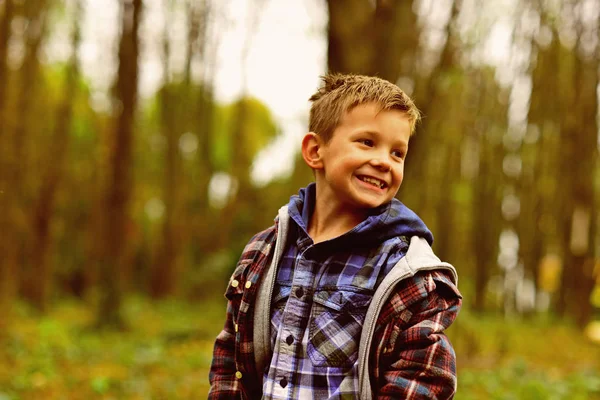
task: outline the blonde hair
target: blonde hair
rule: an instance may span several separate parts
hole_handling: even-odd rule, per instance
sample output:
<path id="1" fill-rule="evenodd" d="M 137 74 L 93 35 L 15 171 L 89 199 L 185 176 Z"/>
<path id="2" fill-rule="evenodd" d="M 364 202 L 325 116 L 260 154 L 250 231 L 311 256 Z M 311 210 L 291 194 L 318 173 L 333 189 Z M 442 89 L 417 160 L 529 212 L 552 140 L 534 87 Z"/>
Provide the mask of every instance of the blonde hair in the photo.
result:
<path id="1" fill-rule="evenodd" d="M 381 110 L 400 110 L 408 116 L 411 128 L 411 136 L 414 132 L 415 127 L 421 117 L 420 112 L 408 95 L 397 86 L 386 80 L 377 77 L 348 74 L 328 74 L 321 77 L 323 84 L 309 99 L 312 103 L 309 120 L 309 130 L 321 136 L 327 143 L 330 139 L 344 114 L 359 105 L 367 103 L 375 103 L 379 105 Z"/>

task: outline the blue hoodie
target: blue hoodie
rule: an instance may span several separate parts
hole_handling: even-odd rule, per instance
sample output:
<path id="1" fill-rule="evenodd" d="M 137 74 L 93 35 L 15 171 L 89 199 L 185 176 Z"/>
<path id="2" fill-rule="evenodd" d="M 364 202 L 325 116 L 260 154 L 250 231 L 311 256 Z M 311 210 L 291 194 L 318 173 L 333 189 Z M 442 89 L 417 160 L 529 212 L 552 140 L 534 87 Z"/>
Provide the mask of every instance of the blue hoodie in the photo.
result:
<path id="1" fill-rule="evenodd" d="M 348 239 L 355 245 L 361 244 L 366 245 L 371 245 L 384 242 L 395 237 L 407 237 L 418 236 L 426 239 L 430 246 L 433 242 L 433 235 L 422 220 L 411 210 L 398 200 L 394 198 L 391 202 L 372 209 L 369 216 L 362 222 L 338 239 L 345 243 Z M 308 236 L 308 225 L 315 205 L 316 183 L 311 183 L 305 188 L 300 189 L 298 194 L 291 197 L 288 205 L 289 215 Z"/>

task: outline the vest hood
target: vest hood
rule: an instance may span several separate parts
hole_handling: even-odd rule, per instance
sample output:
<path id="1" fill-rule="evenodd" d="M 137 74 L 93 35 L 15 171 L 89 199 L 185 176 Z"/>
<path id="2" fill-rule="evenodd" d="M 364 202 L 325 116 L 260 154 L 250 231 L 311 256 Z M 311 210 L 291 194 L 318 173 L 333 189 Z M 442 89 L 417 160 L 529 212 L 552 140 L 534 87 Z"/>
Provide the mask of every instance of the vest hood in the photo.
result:
<path id="1" fill-rule="evenodd" d="M 340 237 L 343 242 L 350 241 L 356 244 L 364 243 L 383 242 L 394 237 L 403 236 L 409 238 L 413 236 L 423 237 L 431 245 L 433 241 L 433 235 L 422 220 L 411 210 L 398 200 L 394 198 L 391 202 L 372 209 L 369 216 L 351 230 Z M 307 226 L 315 206 L 316 184 L 312 183 L 306 187 L 299 190 L 299 194 L 291 196 L 288 206 L 288 211 L 292 220 L 307 233 Z"/>

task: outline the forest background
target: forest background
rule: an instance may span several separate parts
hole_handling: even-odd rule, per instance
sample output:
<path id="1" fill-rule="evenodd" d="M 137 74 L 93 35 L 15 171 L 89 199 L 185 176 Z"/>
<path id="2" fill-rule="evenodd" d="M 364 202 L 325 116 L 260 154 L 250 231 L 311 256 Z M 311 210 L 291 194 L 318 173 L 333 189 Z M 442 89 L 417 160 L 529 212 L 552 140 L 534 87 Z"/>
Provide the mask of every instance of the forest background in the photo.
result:
<path id="1" fill-rule="evenodd" d="M 458 399 L 600 399 L 600 341 L 599 122 L 600 4 L 594 0 L 403 0 L 297 0 L 289 3 L 270 0 L 0 0 L 0 399 L 154 399 L 205 398 L 213 340 L 224 322 L 224 288 L 244 245 L 253 234 L 271 224 L 277 209 L 313 177 L 295 152 L 306 129 L 308 98 L 326 71 L 374 74 L 394 82 L 413 96 L 425 117 L 411 143 L 405 179 L 398 197 L 421 216 L 435 234 L 434 251 L 457 267 L 465 307 L 448 333 L 456 348 L 459 372 Z M 275 7 L 279 12 L 270 22 L 271 41 L 261 44 L 266 56 L 254 56 L 256 35 L 267 25 L 265 13 Z M 222 53 L 229 40 L 238 44 L 233 53 Z M 308 21 L 302 29 L 287 21 Z"/>

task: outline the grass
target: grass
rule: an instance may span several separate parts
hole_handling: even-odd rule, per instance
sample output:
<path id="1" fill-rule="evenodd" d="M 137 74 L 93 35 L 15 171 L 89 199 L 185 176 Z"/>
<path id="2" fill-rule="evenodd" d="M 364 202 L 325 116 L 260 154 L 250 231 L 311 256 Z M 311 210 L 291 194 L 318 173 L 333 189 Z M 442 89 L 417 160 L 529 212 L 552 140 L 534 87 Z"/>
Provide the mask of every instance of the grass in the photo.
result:
<path id="1" fill-rule="evenodd" d="M 224 309 L 222 304 L 204 304 L 196 306 L 179 302 L 166 302 L 155 304 L 138 298 L 129 300 L 123 310 L 129 327 L 127 332 L 95 331 L 89 328 L 93 323 L 93 310 L 78 303 L 62 303 L 47 317 L 37 318 L 25 307 L 19 307 L 5 338 L 6 343 L 0 351 L 0 400 L 17 399 L 171 399 L 205 398 L 208 390 L 208 374 L 213 343 Z"/>
<path id="2" fill-rule="evenodd" d="M 127 300 L 123 311 L 129 329 L 124 332 L 92 330 L 94 311 L 80 302 L 61 301 L 47 316 L 39 316 L 23 305 L 17 306 L 0 348 L 0 400 L 57 399 L 81 400 L 102 399 L 179 399 L 206 398 L 213 340 L 222 325 L 224 314 L 224 302 L 192 304 L 179 301 L 153 302 L 135 297 Z M 590 343 L 576 330 L 569 325 L 548 319 L 506 321 L 494 316 L 477 317 L 464 311 L 448 333 L 456 349 L 459 368 L 459 385 L 458 400 L 485 399 L 600 399 L 600 346 Z"/>
<path id="3" fill-rule="evenodd" d="M 463 309 L 456 322 L 447 332 L 456 350 L 459 373 L 459 388 L 456 399 L 461 400 L 483 399 L 500 400 L 522 399 L 559 400 L 600 399 L 600 346 L 592 342 L 570 324 L 545 316 L 507 319 L 490 315 L 476 316 Z"/>

